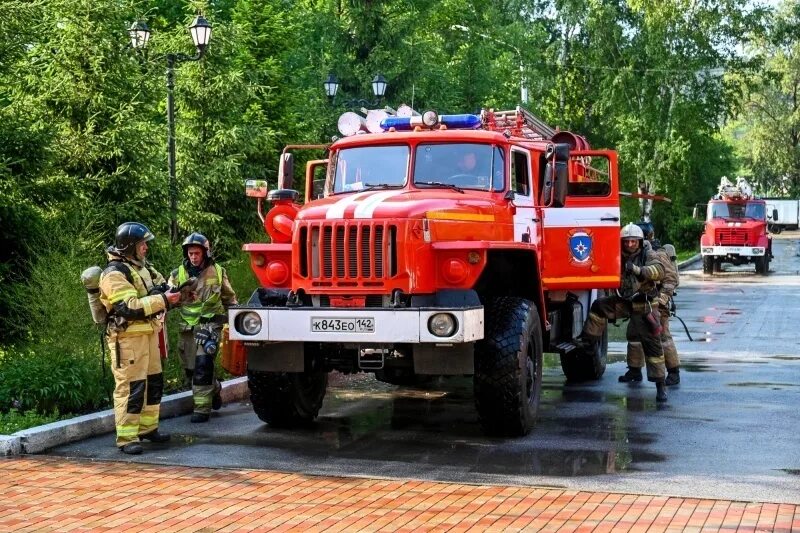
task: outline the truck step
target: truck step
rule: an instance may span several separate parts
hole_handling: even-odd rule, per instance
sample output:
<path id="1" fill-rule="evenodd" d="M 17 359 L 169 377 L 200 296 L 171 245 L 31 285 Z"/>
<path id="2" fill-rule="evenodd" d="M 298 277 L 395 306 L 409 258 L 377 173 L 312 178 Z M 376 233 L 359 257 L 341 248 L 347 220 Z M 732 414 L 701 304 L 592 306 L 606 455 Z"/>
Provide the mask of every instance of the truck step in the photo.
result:
<path id="1" fill-rule="evenodd" d="M 567 341 L 560 343 L 555 346 L 559 354 L 563 356 L 579 348 L 576 344 L 570 341 Z"/>

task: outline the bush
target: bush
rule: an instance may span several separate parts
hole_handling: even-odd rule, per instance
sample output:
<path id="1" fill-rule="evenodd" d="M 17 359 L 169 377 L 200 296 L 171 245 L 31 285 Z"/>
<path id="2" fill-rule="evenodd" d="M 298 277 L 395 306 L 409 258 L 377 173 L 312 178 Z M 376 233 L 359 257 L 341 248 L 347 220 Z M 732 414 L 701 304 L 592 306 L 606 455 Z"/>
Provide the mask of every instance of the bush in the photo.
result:
<path id="1" fill-rule="evenodd" d="M 58 420 L 62 418 L 57 411 L 51 414 L 42 414 L 32 411 L 21 412 L 17 409 L 12 409 L 7 413 L 0 413 L 0 435 L 9 435 L 22 430 L 50 423 Z"/>
<path id="2" fill-rule="evenodd" d="M 695 220 L 689 217 L 685 217 L 677 220 L 668 230 L 670 240 L 665 242 L 670 242 L 679 250 L 685 251 L 690 250 L 696 250 L 699 248 L 700 236 L 704 227 L 704 222 Z"/>
<path id="3" fill-rule="evenodd" d="M 106 406 L 108 402 L 98 355 L 85 355 L 72 352 L 57 353 L 40 346 L 37 351 L 11 351 L 4 360 L 0 369 L 4 378 L 0 382 L 0 411 L 7 411 L 14 408 L 24 411 L 33 410 L 43 413 L 59 412 L 80 413 Z M 110 372 L 107 372 L 105 384 L 109 386 Z"/>

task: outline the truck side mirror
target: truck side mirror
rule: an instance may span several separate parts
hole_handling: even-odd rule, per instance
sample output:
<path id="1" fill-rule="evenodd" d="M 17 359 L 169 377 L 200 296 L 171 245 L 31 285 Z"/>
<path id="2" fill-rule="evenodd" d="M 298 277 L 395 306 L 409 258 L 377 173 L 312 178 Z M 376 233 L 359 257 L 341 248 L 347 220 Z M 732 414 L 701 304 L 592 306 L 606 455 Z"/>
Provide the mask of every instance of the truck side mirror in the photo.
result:
<path id="1" fill-rule="evenodd" d="M 772 212 L 772 221 L 775 222 L 777 221 L 778 217 L 778 211 L 777 209 L 773 209 Z"/>
<path id="2" fill-rule="evenodd" d="M 268 186 L 267 181 L 263 180 L 246 180 L 245 185 L 246 190 L 245 193 L 247 197 L 266 198 Z"/>
<path id="3" fill-rule="evenodd" d="M 282 153 L 279 164 L 278 175 L 278 189 L 293 189 L 293 154 L 289 153 Z"/>

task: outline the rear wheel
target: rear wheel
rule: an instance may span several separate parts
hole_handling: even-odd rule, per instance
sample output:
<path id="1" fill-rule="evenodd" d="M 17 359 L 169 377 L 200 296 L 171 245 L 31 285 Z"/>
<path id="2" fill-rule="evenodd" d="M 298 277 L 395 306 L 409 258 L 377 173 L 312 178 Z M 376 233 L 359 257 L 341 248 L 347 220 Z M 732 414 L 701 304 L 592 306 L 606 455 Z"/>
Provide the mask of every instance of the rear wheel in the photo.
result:
<path id="1" fill-rule="evenodd" d="M 591 349 L 587 350 L 579 348 L 571 351 L 561 356 L 561 367 L 568 381 L 575 382 L 599 380 L 605 372 L 607 360 L 608 346 L 608 329 L 606 328 L 601 339 L 592 345 Z"/>
<path id="2" fill-rule="evenodd" d="M 703 262 L 703 270 L 704 274 L 712 274 L 714 271 L 714 256 L 703 256 L 702 260 Z"/>
<path id="3" fill-rule="evenodd" d="M 248 368 L 248 384 L 250 389 L 252 406 L 259 419 L 274 427 L 292 427 L 296 425 L 313 421 L 317 416 L 325 395 L 327 384 L 327 373 L 324 369 L 321 358 L 307 345 L 306 350 L 306 371 L 299 373 L 256 371 Z"/>
<path id="4" fill-rule="evenodd" d="M 540 320 L 535 304 L 529 300 L 513 297 L 498 297 L 487 306 L 485 338 L 476 344 L 474 386 L 476 407 L 482 427 L 490 435 L 519 436 L 527 434 L 534 426 L 541 392 L 542 376 L 542 340 Z"/>

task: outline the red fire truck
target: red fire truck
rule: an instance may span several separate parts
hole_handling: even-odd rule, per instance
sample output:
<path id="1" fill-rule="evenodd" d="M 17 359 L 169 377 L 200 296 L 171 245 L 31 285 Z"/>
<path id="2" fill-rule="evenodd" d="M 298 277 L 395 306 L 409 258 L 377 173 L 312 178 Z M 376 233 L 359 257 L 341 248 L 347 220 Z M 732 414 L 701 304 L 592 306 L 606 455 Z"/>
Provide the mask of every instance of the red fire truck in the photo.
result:
<path id="1" fill-rule="evenodd" d="M 247 194 L 258 198 L 258 211 L 271 242 L 244 245 L 261 286 L 246 303 L 229 310 L 230 340 L 245 346 L 252 405 L 258 417 L 274 427 L 315 419 L 322 404 L 329 371 L 374 373 L 379 381 L 409 385 L 430 376 L 473 376 L 476 410 L 486 433 L 523 436 L 533 427 L 542 390 L 542 351 L 560 352 L 562 369 L 569 380 L 599 380 L 606 367 L 607 339 L 588 349 L 576 342 L 592 301 L 605 290 L 620 286 L 619 202 L 616 152 L 590 149 L 584 137 L 550 128 L 525 109 L 507 111 L 484 110 L 480 115 L 439 115 L 434 112 L 401 116 L 384 114 L 366 120 L 351 112 L 338 121 L 344 138 L 309 148 L 324 150 L 325 158 L 307 162 L 303 200 L 291 184 L 294 145 L 284 150 L 279 171 L 279 188 L 268 192 L 266 182 L 248 181 Z M 325 173 L 324 186 L 316 190 L 314 176 Z M 273 205 L 265 215 L 262 209 L 264 199 Z"/>
<path id="2" fill-rule="evenodd" d="M 766 202 L 754 196 L 751 186 L 744 179 L 738 178 L 735 184 L 723 176 L 717 195 L 710 200 L 707 207 L 705 228 L 700 241 L 704 274 L 711 274 L 721 271 L 723 262 L 738 265 L 754 262 L 756 272 L 763 275 L 768 273 L 771 254 L 771 237 L 767 232 Z M 777 214 L 773 213 L 772 218 L 777 220 Z"/>

